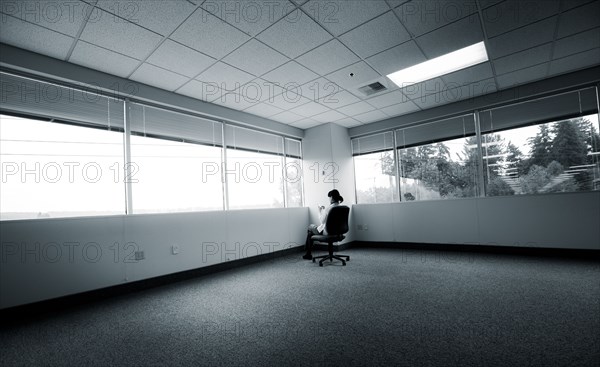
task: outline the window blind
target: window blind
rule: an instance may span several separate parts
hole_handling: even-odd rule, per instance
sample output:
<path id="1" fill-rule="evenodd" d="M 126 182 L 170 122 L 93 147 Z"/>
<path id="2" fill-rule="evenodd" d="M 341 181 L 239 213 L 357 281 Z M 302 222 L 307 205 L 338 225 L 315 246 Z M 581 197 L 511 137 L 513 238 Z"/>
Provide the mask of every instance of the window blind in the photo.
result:
<path id="1" fill-rule="evenodd" d="M 220 122 L 206 119 L 195 116 L 132 102 L 128 104 L 131 130 L 132 134 L 153 137 L 173 139 L 185 142 L 195 143 L 214 146 L 222 146 L 222 128 Z"/>
<path id="2" fill-rule="evenodd" d="M 540 123 L 555 121 L 582 116 L 597 112 L 596 89 L 593 87 L 583 89 L 505 106 L 482 111 L 480 111 L 480 120 L 482 133 L 497 131 Z"/>
<path id="3" fill-rule="evenodd" d="M 92 87 L 73 88 L 1 72 L 0 77 L 0 110 L 5 113 L 21 114 L 107 128 L 112 129 L 123 130 L 124 118 L 123 101 L 115 98 L 98 94 Z"/>
<path id="4" fill-rule="evenodd" d="M 225 141 L 228 148 L 264 153 L 283 155 L 283 137 L 276 135 L 232 125 L 225 125 Z"/>
<path id="5" fill-rule="evenodd" d="M 285 139 L 285 150 L 286 156 L 293 158 L 301 159 L 302 157 L 301 146 L 301 142 L 297 140 L 286 138 Z"/>
<path id="6" fill-rule="evenodd" d="M 393 138 L 393 132 L 385 132 L 357 138 L 352 139 L 352 152 L 353 156 L 355 156 L 379 152 L 394 149 Z"/>
<path id="7" fill-rule="evenodd" d="M 402 129 L 396 130 L 396 141 L 398 148 L 405 148 L 413 146 L 428 144 L 464 137 L 472 136 L 476 134 L 474 115 L 469 114 L 437 121 L 409 127 Z"/>

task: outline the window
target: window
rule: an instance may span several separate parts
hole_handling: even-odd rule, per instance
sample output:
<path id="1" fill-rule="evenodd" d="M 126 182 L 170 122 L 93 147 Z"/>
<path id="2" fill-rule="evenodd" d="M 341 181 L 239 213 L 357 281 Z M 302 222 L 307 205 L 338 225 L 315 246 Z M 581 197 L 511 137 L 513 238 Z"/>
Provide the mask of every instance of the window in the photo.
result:
<path id="1" fill-rule="evenodd" d="M 600 140 L 595 88 L 589 88 L 578 91 L 566 93 L 481 112 L 484 175 L 487 196 L 493 196 L 600 190 Z"/>
<path id="2" fill-rule="evenodd" d="M 227 159 L 225 172 L 228 191 L 228 197 L 229 209 L 270 208 L 279 208 L 284 207 L 284 160 L 283 149 L 284 139 L 279 136 L 235 126 L 227 125 L 226 130 Z"/>
<path id="3" fill-rule="evenodd" d="M 0 106 L 2 113 L 0 117 L 0 155 L 2 180 L 0 184 L 0 219 L 23 219 L 45 217 L 63 217 L 114 214 L 125 214 L 125 194 L 123 182 L 123 101 L 98 94 L 87 86 L 71 88 L 6 73 L 0 73 Z"/>
<path id="4" fill-rule="evenodd" d="M 470 197 L 476 196 L 478 192 L 477 167 L 477 143 L 475 135 L 474 115 L 466 115 L 407 128 L 396 131 L 396 137 L 400 167 L 400 188 L 402 201 L 408 201 Z"/>
<path id="5" fill-rule="evenodd" d="M 286 188 L 287 202 L 286 200 L 287 207 L 301 207 L 303 204 L 303 184 L 302 177 L 303 173 L 302 166 L 302 157 L 301 142 L 293 139 L 285 138 L 285 168 L 284 177 Z"/>
<path id="6" fill-rule="evenodd" d="M 358 203 L 396 202 L 396 190 L 401 201 L 407 201 L 487 196 L 495 196 L 600 190 L 600 131 L 596 87 L 590 87 L 498 107 L 478 112 L 478 123 L 473 113 L 396 130 L 392 139 L 392 131 L 352 139 L 357 199 Z M 395 144 L 397 163 L 389 149 L 390 144 Z M 399 182 L 396 189 L 396 169 Z"/>
<path id="7" fill-rule="evenodd" d="M 120 214 L 125 214 L 125 193 L 123 183 L 123 134 L 119 132 L 4 115 L 0 115 L 0 162 L 2 169 L 2 177 L 0 193 L 0 215 L 2 220 Z"/>
<path id="8" fill-rule="evenodd" d="M 397 201 L 398 193 L 396 179 L 396 165 L 393 146 L 393 132 L 386 132 L 352 140 L 352 147 L 354 159 L 357 203 L 376 203 Z"/>
<path id="9" fill-rule="evenodd" d="M 130 176 L 131 180 L 133 213 L 184 212 L 188 211 L 223 210 L 223 187 L 221 169 L 222 160 L 221 129 L 220 123 L 162 109 L 134 103 L 129 103 L 132 137 L 130 143 L 131 149 Z"/>

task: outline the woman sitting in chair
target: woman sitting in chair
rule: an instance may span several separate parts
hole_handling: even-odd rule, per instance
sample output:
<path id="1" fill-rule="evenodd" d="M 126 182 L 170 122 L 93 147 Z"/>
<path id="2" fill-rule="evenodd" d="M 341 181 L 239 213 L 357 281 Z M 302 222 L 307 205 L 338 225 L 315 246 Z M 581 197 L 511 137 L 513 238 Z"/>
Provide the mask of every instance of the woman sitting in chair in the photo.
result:
<path id="1" fill-rule="evenodd" d="M 343 197 L 340 195 L 338 190 L 335 189 L 328 192 L 328 196 L 330 200 L 330 205 L 326 208 L 322 206 L 319 206 L 320 218 L 320 225 L 310 224 L 308 228 L 306 242 L 305 246 L 307 254 L 303 255 L 303 259 L 311 260 L 312 258 L 311 249 L 313 244 L 311 237 L 314 235 L 327 234 L 325 227 L 327 220 L 328 215 L 331 208 L 337 206 L 343 202 Z"/>

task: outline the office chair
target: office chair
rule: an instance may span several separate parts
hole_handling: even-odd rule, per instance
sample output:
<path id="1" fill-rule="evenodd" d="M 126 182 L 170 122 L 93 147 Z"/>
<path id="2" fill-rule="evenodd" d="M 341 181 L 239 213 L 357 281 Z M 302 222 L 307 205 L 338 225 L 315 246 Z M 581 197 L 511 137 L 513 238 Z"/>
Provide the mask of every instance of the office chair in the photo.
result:
<path id="1" fill-rule="evenodd" d="M 328 255 L 313 257 L 312 261 L 314 262 L 318 259 L 322 259 L 319 262 L 319 266 L 323 266 L 323 262 L 328 259 L 332 262 L 335 259 L 342 261 L 342 265 L 346 266 L 346 261 L 350 261 L 350 257 L 346 255 L 333 255 L 333 243 L 341 241 L 346 237 L 343 235 L 349 231 L 348 220 L 350 208 L 346 206 L 337 206 L 330 209 L 326 223 L 326 229 L 327 235 L 314 235 L 310 238 L 315 242 L 322 242 L 328 244 Z"/>

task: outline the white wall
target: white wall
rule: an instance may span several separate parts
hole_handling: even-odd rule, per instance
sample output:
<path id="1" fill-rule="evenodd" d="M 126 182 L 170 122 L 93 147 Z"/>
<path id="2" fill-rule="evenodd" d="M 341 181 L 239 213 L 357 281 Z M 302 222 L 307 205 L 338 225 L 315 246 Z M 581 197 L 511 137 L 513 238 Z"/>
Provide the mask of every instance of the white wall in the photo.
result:
<path id="1" fill-rule="evenodd" d="M 354 223 L 368 225 L 368 230 L 355 231 L 355 240 L 364 241 L 392 242 L 495 245 L 577 249 L 600 249 L 600 192 L 558 194 L 479 198 L 381 204 L 360 204 L 353 207 Z"/>
<path id="2" fill-rule="evenodd" d="M 319 223 L 317 206 L 321 205 L 328 206 L 327 192 L 336 188 L 344 198 L 344 204 L 351 207 L 355 203 L 354 172 L 350 141 L 347 128 L 331 123 L 307 129 L 303 140 L 303 160 L 305 199 L 305 205 L 309 207 L 311 223 Z M 347 235 L 344 243 L 354 240 L 352 230 Z M 350 228 L 353 228 L 352 209 L 349 221 Z"/>
<path id="3" fill-rule="evenodd" d="M 0 308 L 4 308 L 82 292 L 178 272 L 303 245 L 308 219 L 308 210 L 304 208 L 275 209 L 163 214 L 7 221 L 0 222 L 1 244 L 0 273 Z M 135 249 L 144 250 L 145 259 L 138 261 L 128 261 Z M 179 254 L 172 255 L 172 245 L 179 245 Z"/>

